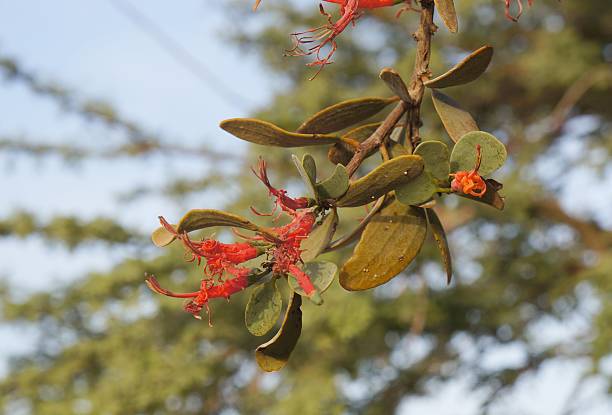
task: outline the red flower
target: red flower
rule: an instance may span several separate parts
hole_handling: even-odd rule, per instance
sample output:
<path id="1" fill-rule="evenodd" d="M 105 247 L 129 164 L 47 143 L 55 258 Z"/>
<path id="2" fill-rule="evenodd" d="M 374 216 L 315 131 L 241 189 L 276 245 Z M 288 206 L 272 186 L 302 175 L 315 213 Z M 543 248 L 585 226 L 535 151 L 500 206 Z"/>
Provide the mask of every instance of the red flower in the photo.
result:
<path id="1" fill-rule="evenodd" d="M 227 298 L 258 281 L 260 275 L 252 275 L 252 270 L 239 265 L 264 253 L 269 257 L 265 267 L 278 275 L 293 274 L 306 294 L 311 297 L 316 295 L 316 290 L 309 277 L 297 265 L 301 260 L 301 243 L 311 232 L 316 220 L 316 215 L 310 210 L 306 210 L 310 203 L 308 198 L 290 198 L 284 189 L 276 189 L 270 183 L 267 174 L 265 161 L 260 159 L 258 172 L 253 170 L 257 177 L 266 185 L 270 194 L 276 198 L 275 205 L 292 218 L 288 224 L 270 229 L 272 233 L 277 236 L 273 239 L 265 235 L 257 235 L 250 237 L 240 235 L 246 242 L 226 244 L 213 239 L 205 239 L 201 241 L 192 241 L 185 232 L 180 234 L 162 217 L 159 218 L 163 227 L 181 240 L 192 256 L 187 260 L 200 264 L 203 257 L 206 261 L 204 271 L 205 277 L 201 280 L 199 292 L 177 293 L 162 288 L 153 276 L 147 277 L 146 282 L 150 289 L 157 293 L 171 297 L 190 299 L 183 308 L 199 319 L 202 308 L 206 306 L 209 316 L 208 301 L 213 298 Z M 232 277 L 226 279 L 227 274 Z"/>
<path id="2" fill-rule="evenodd" d="M 328 2 L 337 3 L 341 5 L 340 11 L 341 17 L 334 22 L 332 16 L 325 11 L 322 4 L 319 5 L 320 13 L 327 17 L 328 23 L 324 25 L 302 32 L 293 33 L 294 43 L 294 47 L 286 53 L 291 56 L 306 56 L 315 55 L 317 59 L 306 65 L 321 67 L 314 77 L 321 71 L 324 66 L 333 62 L 330 61 L 337 48 L 336 38 L 345 30 L 348 25 L 352 23 L 354 25 L 360 16 L 359 10 L 392 6 L 404 2 L 410 4 L 412 0 L 324 0 Z M 329 51 L 323 55 L 322 50 L 325 46 L 329 46 Z M 308 47 L 303 49 L 304 44 Z"/>
<path id="3" fill-rule="evenodd" d="M 275 207 L 281 207 L 282 211 L 290 212 L 299 209 L 303 209 L 309 207 L 310 203 L 309 199 L 304 197 L 298 198 L 292 198 L 287 195 L 287 191 L 283 189 L 277 189 L 272 186 L 267 175 L 267 163 L 260 157 L 258 164 L 258 171 L 251 167 L 252 172 L 265 184 L 269 191 L 270 195 L 273 195 L 276 199 L 276 203 Z M 253 209 L 256 214 L 263 215 Z"/>
<path id="4" fill-rule="evenodd" d="M 478 173 L 481 162 L 481 148 L 479 144 L 476 147 L 477 154 L 475 166 L 473 170 L 469 172 L 465 171 L 459 171 L 450 175 L 454 177 L 451 183 L 451 189 L 456 192 L 461 192 L 477 197 L 483 197 L 487 189 L 486 183 Z"/>
<path id="5" fill-rule="evenodd" d="M 276 205 L 292 218 L 291 222 L 283 226 L 272 228 L 272 232 L 277 236 L 276 240 L 267 240 L 274 245 L 269 254 L 273 263 L 272 268 L 273 273 L 283 275 L 290 274 L 294 275 L 307 296 L 313 294 L 315 289 L 309 277 L 298 268 L 296 264 L 301 261 L 301 242 L 308 237 L 316 221 L 316 215 L 311 211 L 303 210 L 308 207 L 310 202 L 308 198 L 292 198 L 286 195 L 286 191 L 282 189 L 276 189 L 270 184 L 267 174 L 265 161 L 260 159 L 258 165 L 258 173 L 253 169 L 254 173 L 266 186 L 269 190 L 270 194 L 276 197 Z M 258 236 L 250 240 L 265 240 L 265 236 Z"/>

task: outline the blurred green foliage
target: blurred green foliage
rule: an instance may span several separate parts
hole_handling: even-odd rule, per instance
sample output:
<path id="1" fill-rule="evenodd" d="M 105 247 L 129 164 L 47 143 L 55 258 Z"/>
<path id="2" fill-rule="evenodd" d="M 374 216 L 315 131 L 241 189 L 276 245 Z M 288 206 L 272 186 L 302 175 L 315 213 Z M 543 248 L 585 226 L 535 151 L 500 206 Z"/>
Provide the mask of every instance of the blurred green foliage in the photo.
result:
<path id="1" fill-rule="evenodd" d="M 39 415 L 80 412 L 107 414 L 218 413 L 231 408 L 242 414 L 390 414 L 404 398 L 431 392 L 432 381 L 467 379 L 473 390 L 483 392 L 482 410 L 484 414 L 525 375 L 539 370 L 545 362 L 561 359 L 586 359 L 589 368 L 584 376 L 603 377 L 600 360 L 612 353 L 612 235 L 593 219 L 569 215 L 560 200 L 567 196 L 563 184 L 578 166 L 596 170 L 609 165 L 612 137 L 611 74 L 612 5 L 605 1 L 577 2 L 536 1 L 516 25 L 505 20 L 500 1 L 468 0 L 458 2 L 459 34 L 451 35 L 442 26 L 434 38 L 433 75 L 439 74 L 465 54 L 487 43 L 496 48 L 492 66 L 478 82 L 448 91 L 477 119 L 480 127 L 503 138 L 509 150 L 510 166 L 502 172 L 507 205 L 503 212 L 461 201 L 437 207 L 440 218 L 448 229 L 455 263 L 455 283 L 447 288 L 433 240 L 406 273 L 388 285 L 369 292 L 347 293 L 334 282 L 320 308 L 305 302 L 303 335 L 287 367 L 275 375 L 262 374 L 254 365 L 253 350 L 261 341 L 244 329 L 244 309 L 248 295 L 235 295 L 230 303 L 212 303 L 214 329 L 184 313 L 177 302 L 150 293 L 142 282 L 145 271 L 170 280 L 176 288 L 194 289 L 200 272 L 184 262 L 180 247 L 165 249 L 154 260 L 128 259 L 107 273 L 91 274 L 71 286 L 16 301 L 7 287 L 2 290 L 2 317 L 8 323 L 36 326 L 44 334 L 36 352 L 14 360 L 11 372 L 0 383 L 0 403 L 7 412 L 22 406 Z M 232 41 L 242 50 L 257 53 L 272 76 L 284 77 L 289 86 L 256 115 L 293 131 L 311 114 L 340 100 L 366 96 L 387 96 L 387 89 L 377 76 L 382 66 L 391 66 L 402 74 L 411 73 L 415 16 L 409 13 L 396 20 L 391 9 L 372 12 L 362 18 L 355 29 L 342 35 L 334 64 L 326 68 L 313 83 L 306 80 L 312 74 L 300 58 L 282 58 L 283 47 L 290 47 L 287 33 L 322 22 L 314 3 L 308 16 L 284 2 L 265 1 L 258 11 L 266 24 L 254 31 L 232 26 Z M 106 219 L 85 223 L 75 218 L 56 218 L 42 226 L 32 215 L 22 214 L 0 220 L 0 236 L 36 234 L 74 246 L 95 238 L 114 244 L 136 243 L 140 237 Z M 587 116 L 594 120 L 594 127 L 578 138 L 591 150 L 605 156 L 603 165 L 585 156 L 572 163 L 561 159 L 556 151 L 565 141 L 577 138 L 565 133 L 567 122 Z M 225 209 L 243 214 L 250 205 L 265 206 L 267 193 L 253 179 L 248 168 L 264 147 L 253 146 L 249 159 L 242 162 L 241 190 Z M 563 324 L 578 315 L 589 324 L 558 342 L 542 342 L 537 330 L 546 320 Z M 274 183 L 294 181 L 296 176 L 288 150 L 265 149 Z M 492 368 L 482 365 L 483 355 L 500 345 L 518 345 L 526 356 L 519 364 Z M 449 141 L 429 104 L 425 105 L 423 137 Z M 537 176 L 540 162 L 568 163 L 554 181 Z M 250 17 L 247 3 L 238 0 L 228 12 L 233 23 Z M 428 346 L 422 355 L 412 355 L 410 339 L 421 338 Z M 19 82 L 19 64 L 2 62 L 5 73 Z M 363 387 L 358 397 L 345 391 L 349 381 Z M 184 197 L 200 189 L 190 183 L 179 186 Z M 109 118 L 98 109 L 80 105 L 73 108 Z M 609 218 L 612 213 L 591 208 L 588 216 Z M 597 192 L 597 184 L 583 183 L 582 192 Z M 336 261 L 352 248 L 326 258 Z M 327 176 L 334 166 L 319 163 Z M 129 124 L 131 134 L 145 130 Z M 340 223 L 340 234 L 352 225 Z M 112 109 L 102 111 L 122 120 Z M 325 153 L 308 150 L 322 160 Z"/>

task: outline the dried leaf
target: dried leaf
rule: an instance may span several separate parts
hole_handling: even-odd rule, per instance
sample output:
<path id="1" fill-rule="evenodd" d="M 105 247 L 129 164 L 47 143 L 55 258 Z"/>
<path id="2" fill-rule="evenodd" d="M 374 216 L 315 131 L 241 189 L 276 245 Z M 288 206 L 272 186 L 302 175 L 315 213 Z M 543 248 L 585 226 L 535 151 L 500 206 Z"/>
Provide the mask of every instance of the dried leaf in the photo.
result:
<path id="1" fill-rule="evenodd" d="M 261 369 L 268 372 L 277 371 L 283 368 L 286 364 L 300 336 L 302 327 L 302 312 L 300 308 L 302 303 L 301 298 L 298 294 L 293 293 L 284 318 L 281 328 L 273 338 L 267 342 L 257 347 L 255 354 L 257 362 Z"/>
<path id="2" fill-rule="evenodd" d="M 451 256 L 445 231 L 437 215 L 433 209 L 426 209 L 426 213 L 429 225 L 441 255 L 447 276 L 447 284 L 450 284 L 452 277 L 452 265 Z"/>
<path id="3" fill-rule="evenodd" d="M 350 259 L 345 263 L 340 272 L 340 284 L 346 289 L 352 291 L 370 289 L 385 283 L 400 273 L 409 265 L 419 252 L 424 242 L 427 230 L 427 222 L 422 209 L 404 205 L 395 201 L 375 215 L 365 229 Z"/>
<path id="4" fill-rule="evenodd" d="M 430 88 L 443 88 L 466 84 L 476 79 L 485 72 L 492 59 L 494 49 L 490 46 L 483 46 L 469 55 L 463 60 L 445 73 L 433 79 L 424 82 L 424 85 Z"/>
<path id="5" fill-rule="evenodd" d="M 394 158 L 381 164 L 365 176 L 350 184 L 348 191 L 337 201 L 337 206 L 344 207 L 352 207 L 364 205 L 373 201 L 397 187 L 414 179 L 423 171 L 424 165 L 422 157 L 414 155 L 407 155 Z"/>
<path id="6" fill-rule="evenodd" d="M 165 227 L 161 226 L 153 232 L 151 237 L 152 241 L 155 245 L 159 247 L 163 247 L 168 245 L 173 242 L 176 238 L 175 234 L 171 233 Z M 171 225 L 172 227 L 176 229 L 176 225 Z"/>
<path id="7" fill-rule="evenodd" d="M 293 133 L 282 129 L 271 123 L 255 119 L 245 118 L 234 118 L 225 120 L 221 122 L 220 127 L 231 134 L 241 139 L 257 144 L 272 146 L 287 147 L 298 147 L 329 144 L 341 142 L 341 138 L 335 135 L 323 134 L 303 134 Z"/>
<path id="8" fill-rule="evenodd" d="M 359 123 L 381 111 L 388 105 L 397 101 L 397 98 L 380 98 L 372 97 L 370 98 L 363 98 L 344 101 L 324 109 L 320 111 L 304 122 L 297 130 L 298 133 L 314 133 L 323 134 L 338 131 Z"/>
<path id="9" fill-rule="evenodd" d="M 456 33 L 458 29 L 457 15 L 455 9 L 453 0 L 434 0 L 435 6 L 441 18 L 445 25 L 451 33 Z"/>
<path id="10" fill-rule="evenodd" d="M 315 304 L 320 305 L 322 304 L 322 300 L 320 299 L 320 295 L 327 290 L 333 281 L 338 269 L 337 265 L 331 262 L 325 261 L 304 262 L 303 270 L 310 278 L 315 288 L 318 295 L 315 300 Z M 293 275 L 288 275 L 288 282 L 291 289 L 296 293 L 302 296 L 306 296 L 306 294 Z"/>
<path id="11" fill-rule="evenodd" d="M 492 179 L 485 180 L 487 185 L 487 189 L 483 197 L 475 197 L 467 194 L 461 193 L 455 193 L 456 195 L 470 199 L 474 201 L 483 203 L 491 206 L 499 210 L 503 210 L 505 206 L 504 198 L 498 192 L 501 188 L 499 183 Z"/>
<path id="12" fill-rule="evenodd" d="M 269 237 L 275 240 L 276 236 L 266 229 L 259 226 L 240 216 L 226 212 L 213 209 L 192 209 L 180 221 L 177 228 L 177 233 L 189 232 L 215 226 L 223 226 L 236 227 L 253 231 Z"/>
<path id="13" fill-rule="evenodd" d="M 408 89 L 405 83 L 399 74 L 393 69 L 389 68 L 385 68 L 380 72 L 379 76 L 387 85 L 393 93 L 397 95 L 402 100 L 408 102 L 413 102 L 409 94 Z"/>
<path id="14" fill-rule="evenodd" d="M 319 200 L 337 199 L 346 193 L 349 187 L 349 178 L 348 173 L 343 165 L 338 164 L 331 176 L 319 183 L 315 187 L 317 196 Z"/>
<path id="15" fill-rule="evenodd" d="M 276 279 L 273 279 L 255 288 L 254 288 L 246 307 L 245 312 L 245 324 L 250 333 L 256 336 L 262 336 L 269 332 L 277 322 L 282 310 L 282 297 L 280 292 L 276 286 Z"/>
<path id="16" fill-rule="evenodd" d="M 507 155 L 506 147 L 497 138 L 490 134 L 482 131 L 474 131 L 466 134 L 456 143 L 452 151 L 450 159 L 451 172 L 464 171 L 469 171 L 474 168 L 476 161 L 477 153 L 476 149 L 477 145 L 481 145 L 481 163 L 478 171 L 481 176 L 488 176 L 495 171 L 502 167 L 505 162 Z"/>
<path id="17" fill-rule="evenodd" d="M 323 252 L 331 240 L 335 232 L 338 221 L 338 216 L 335 210 L 333 208 L 322 220 L 320 224 L 316 225 L 307 238 L 302 241 L 300 248 L 302 252 L 301 257 L 304 262 L 312 261 L 314 259 Z"/>
<path id="18" fill-rule="evenodd" d="M 472 116 L 460 106 L 460 104 L 448 96 L 436 90 L 432 90 L 432 98 L 434 106 L 448 134 L 455 143 L 464 135 L 469 132 L 479 130 L 478 126 Z"/>

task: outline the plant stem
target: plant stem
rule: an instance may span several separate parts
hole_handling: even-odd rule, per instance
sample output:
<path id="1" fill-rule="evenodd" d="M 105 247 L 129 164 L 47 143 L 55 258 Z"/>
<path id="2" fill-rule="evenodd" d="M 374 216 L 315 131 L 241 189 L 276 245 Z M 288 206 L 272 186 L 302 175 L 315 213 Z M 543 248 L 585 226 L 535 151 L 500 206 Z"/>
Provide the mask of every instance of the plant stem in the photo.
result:
<path id="1" fill-rule="evenodd" d="M 414 149 L 420 143 L 419 128 L 423 125 L 420 116 L 420 110 L 425 89 L 424 82 L 431 77 L 429 68 L 431 52 L 431 40 L 433 35 L 437 28 L 433 22 L 434 4 L 434 0 L 421 0 L 420 26 L 413 36 L 417 44 L 415 63 L 408 91 L 412 101 L 408 113 L 408 139 Z"/>
<path id="2" fill-rule="evenodd" d="M 412 102 L 400 101 L 388 115 L 383 122 L 370 137 L 361 143 L 347 166 L 349 177 L 353 175 L 371 151 L 380 146 L 389 133 L 401 119 L 404 114 L 408 112 L 408 139 L 414 149 L 420 141 L 419 130 L 421 126 L 420 111 L 425 88 L 423 83 L 430 77 L 429 65 L 430 61 L 432 35 L 437 29 L 433 22 L 434 6 L 434 0 L 420 0 L 421 5 L 419 26 L 413 37 L 416 42 L 416 50 L 415 63 L 408 91 Z"/>
<path id="3" fill-rule="evenodd" d="M 416 51 L 415 63 L 408 90 L 411 101 L 399 101 L 383 122 L 374 132 L 371 136 L 360 144 L 347 166 L 347 171 L 350 177 L 354 174 L 365 159 L 374 149 L 383 147 L 385 139 L 405 114 L 408 113 L 407 138 L 413 149 L 420 143 L 419 129 L 422 124 L 420 117 L 420 111 L 425 89 L 424 83 L 430 76 L 429 66 L 431 51 L 431 39 L 437 28 L 433 22 L 434 6 L 434 0 L 420 0 L 421 7 L 419 27 L 413 36 L 417 44 Z M 372 218 L 383 205 L 385 198 L 384 196 L 379 199 L 374 207 L 353 231 L 328 245 L 325 252 L 331 251 L 344 246 L 353 241 L 361 232 Z"/>

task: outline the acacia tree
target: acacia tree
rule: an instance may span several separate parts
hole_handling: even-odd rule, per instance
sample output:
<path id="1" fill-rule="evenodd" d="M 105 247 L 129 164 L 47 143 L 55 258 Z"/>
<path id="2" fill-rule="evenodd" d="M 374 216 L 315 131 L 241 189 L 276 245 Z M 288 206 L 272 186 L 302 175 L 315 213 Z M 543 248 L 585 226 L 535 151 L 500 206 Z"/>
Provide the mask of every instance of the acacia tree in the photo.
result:
<path id="1" fill-rule="evenodd" d="M 432 95 L 435 108 L 421 114 L 421 101 L 429 79 L 428 60 L 435 50 L 414 59 L 416 74 L 406 86 L 399 71 L 385 70 L 380 75 L 399 98 L 345 101 L 319 112 L 296 129 L 287 100 L 312 86 L 301 83 L 261 117 L 286 127 L 282 129 L 259 120 L 227 120 L 221 125 L 236 136 L 267 145 L 274 143 L 300 144 L 326 140 L 334 170 L 306 155 L 295 163 L 312 194 L 305 198 L 291 198 L 272 186 L 263 169 L 258 172 L 281 208 L 292 217 L 291 226 L 262 226 L 237 215 L 208 210 L 191 212 L 175 226 L 166 223 L 153 237 L 160 246 L 179 238 L 194 255 L 210 259 L 231 275 L 220 285 L 213 267 L 188 309 L 195 312 L 216 294 L 223 296 L 246 283 L 268 281 L 256 287 L 246 315 L 249 330 L 258 334 L 270 328 L 280 310 L 275 278 L 288 276 L 292 307 L 288 307 L 288 322 L 295 322 L 300 313 L 297 297 L 304 294 L 318 304 L 334 265 L 308 265 L 307 255 L 361 238 L 352 256 L 347 248 L 326 257 L 343 265 L 339 279 L 346 288 L 367 288 L 394 276 L 390 264 L 375 264 L 375 253 L 399 256 L 396 250 L 411 249 L 397 274 L 414 258 L 411 269 L 377 290 L 377 296 L 348 295 L 336 287 L 325 293 L 325 304 L 305 314 L 304 335 L 291 365 L 282 371 L 281 399 L 272 409 L 280 413 L 360 411 L 387 414 L 407 394 L 423 392 L 431 380 L 443 380 L 469 372 L 473 386 L 490 393 L 484 409 L 507 387 L 551 358 L 587 356 L 595 363 L 609 352 L 605 301 L 598 315 L 598 332 L 580 333 L 571 349 L 556 344 L 543 347 L 529 337 L 531 325 L 540 318 L 570 314 L 580 303 L 578 282 L 587 279 L 599 295 L 605 295 L 610 236 L 596 225 L 567 215 L 538 179 L 526 183 L 520 166 L 532 167 L 536 144 L 545 148 L 558 137 L 568 111 L 582 95 L 571 90 L 564 96 L 565 81 L 593 66 L 588 84 L 601 88 L 577 110 L 609 116 L 597 100 L 610 82 L 596 67 L 597 58 L 585 52 L 588 36 L 583 34 L 577 54 L 581 64 L 555 79 L 542 63 L 512 62 L 516 56 L 507 51 L 494 84 L 500 88 L 487 94 L 488 85 L 460 93 L 461 99 L 492 130 L 504 130 L 516 165 L 506 175 L 506 193 L 516 208 L 499 216 L 494 211 L 448 201 L 447 192 L 464 193 L 463 180 L 486 175 L 476 161 L 480 144 L 483 163 L 488 163 L 487 151 L 501 145 L 487 134 L 469 132 L 476 124 L 455 102 L 436 90 Z M 257 414 L 275 394 L 259 382 L 260 375 L 250 375 L 242 382 L 239 368 L 250 367 L 247 351 L 254 342 L 234 329 L 244 317 L 238 306 L 245 295 L 237 295 L 215 315 L 215 328 L 208 331 L 173 312 L 175 303 L 163 301 L 156 317 L 135 322 L 111 319 L 112 325 L 100 335 L 86 324 L 93 311 L 103 309 L 111 297 L 127 301 L 137 295 L 142 271 L 165 275 L 187 267 L 175 261 L 182 249 L 176 248 L 153 263 L 133 261 L 114 272 L 115 277 L 95 277 L 67 292 L 58 306 L 52 297 L 35 298 L 24 304 L 7 303 L 7 316 L 32 319 L 46 312 L 49 327 L 68 327 L 78 332 L 82 342 L 48 358 L 54 365 L 40 371 L 24 361 L 23 368 L 4 384 L 7 397 L 33 399 L 37 413 L 50 412 L 81 395 L 106 412 L 200 411 L 215 412 L 227 407 Z M 430 274 L 440 277 L 430 261 L 436 254 L 425 244 L 419 258 L 414 257 L 423 243 L 426 224 L 438 231 L 429 200 L 433 197 L 446 227 L 476 235 L 454 251 L 461 283 L 444 290 Z M 471 341 L 479 352 L 493 344 L 523 343 L 528 358 L 516 367 L 491 370 L 463 357 L 458 342 Z M 338 55 L 336 67 L 328 68 L 313 82 L 348 86 L 361 75 L 350 71 L 353 64 L 366 74 L 368 53 L 349 43 L 350 60 Z M 258 350 L 258 363 L 271 370 L 282 366 L 294 345 L 299 325 L 295 324 Z M 256 234 L 230 247 L 207 238 L 201 243 L 188 238 L 184 232 L 211 224 L 246 228 Z M 453 82 L 481 74 L 490 60 L 491 48 L 484 47 L 434 81 Z M 552 126 L 536 140 L 521 133 L 523 122 L 535 125 L 551 104 L 542 102 L 541 86 L 563 98 L 552 118 Z M 343 200 L 368 202 L 381 197 L 358 226 L 350 226 L 350 213 L 340 209 L 342 237 L 334 241 L 330 231 Z M 428 163 L 427 146 L 432 146 L 437 157 L 445 144 L 423 138 L 443 137 L 437 127 L 420 126 L 420 120 L 436 109 L 450 138 L 459 138 L 451 154 Z M 429 344 L 427 354 L 415 362 L 403 362 L 396 357 L 406 346 L 408 326 Z M 41 402 L 29 382 L 44 385 L 79 383 L 88 387 L 67 389 L 64 395 Z M 334 386 L 334 374 L 346 382 L 352 378 L 371 386 L 371 390 L 355 400 Z M 561 226 L 570 227 L 579 240 L 537 246 L 533 234 L 552 238 Z M 247 184 L 231 211 L 261 203 L 262 194 Z M 395 108 L 379 123 L 351 128 L 375 112 L 373 101 L 380 107 L 395 104 Z M 295 104 L 305 107 L 333 102 L 336 92 L 309 97 Z M 382 249 L 378 241 L 393 229 L 405 235 L 401 242 Z M 277 157 L 273 172 L 286 172 L 287 153 L 266 151 L 266 158 Z M 420 28 L 431 29 L 433 5 L 426 1 Z M 366 157 L 380 152 L 383 162 L 376 168 L 359 167 Z M 542 79 L 530 86 L 516 75 L 527 69 Z M 251 265 L 262 270 L 254 273 L 240 261 L 262 253 L 262 262 Z M 592 24 L 579 33 L 605 34 L 605 24 Z M 472 137 L 462 159 L 454 153 L 465 137 Z M 298 241 L 301 260 L 283 261 Z M 262 45 L 276 36 L 278 28 L 257 37 Z M 500 94 L 512 109 L 511 115 L 498 108 Z M 555 46 L 563 50 L 567 39 L 559 39 L 539 51 Z M 476 264 L 483 268 L 477 280 L 468 270 Z M 301 249 L 303 233 L 316 246 Z M 399 169 L 387 170 L 394 159 L 403 163 Z M 392 225 L 379 220 L 389 209 Z M 498 191 L 496 182 L 486 182 L 487 191 Z M 147 373 L 151 382 L 140 382 L 141 371 Z M 466 27 L 481 27 L 467 16 Z M 584 253 L 596 253 L 597 261 L 583 257 Z M 295 79 L 305 78 L 303 72 L 295 68 Z M 450 268 L 449 253 L 443 249 L 446 266 Z M 349 182 L 350 175 L 364 173 L 363 177 Z M 394 33 L 398 24 L 394 20 L 387 30 Z M 604 14 L 585 6 L 591 16 Z M 135 353 L 120 347 L 121 343 L 137 349 Z M 347 125 L 328 125 L 348 118 Z M 606 128 L 603 122 L 598 129 L 605 138 Z M 177 398 L 177 405 L 166 402 L 169 397 Z M 73 368 L 76 360 L 87 370 Z M 409 201 L 400 206 L 402 192 Z M 414 90 L 422 94 L 416 105 Z M 302 130 L 310 122 L 315 131 Z M 397 69 L 409 66 L 400 59 Z M 453 169 L 453 159 L 464 167 Z M 238 285 L 226 283 L 242 277 Z M 313 147 L 317 160 L 323 154 Z M 424 283 L 401 286 L 414 280 Z M 407 48 L 405 39 L 397 49 Z"/>

